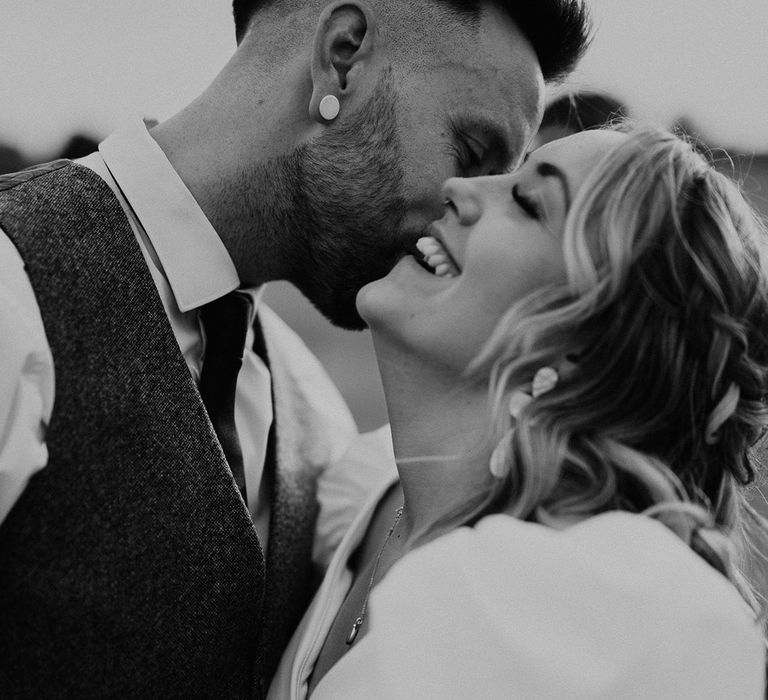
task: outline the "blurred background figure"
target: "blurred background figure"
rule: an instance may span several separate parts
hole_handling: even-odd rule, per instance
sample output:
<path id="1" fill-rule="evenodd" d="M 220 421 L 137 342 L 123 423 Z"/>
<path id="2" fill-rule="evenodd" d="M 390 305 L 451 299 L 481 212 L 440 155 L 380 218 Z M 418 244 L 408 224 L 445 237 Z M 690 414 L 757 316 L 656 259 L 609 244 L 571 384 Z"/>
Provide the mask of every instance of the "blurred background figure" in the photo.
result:
<path id="1" fill-rule="evenodd" d="M 58 157 L 68 159 L 74 159 L 83 157 L 95 151 L 98 147 L 98 140 L 92 137 L 81 134 L 77 134 L 71 137 Z"/>
<path id="2" fill-rule="evenodd" d="M 41 159 L 33 158 L 29 155 L 24 153 L 14 146 L 0 143 L 0 174 L 18 171 L 36 163 L 59 158 L 72 159 L 83 157 L 95 151 L 98 147 L 99 140 L 93 136 L 77 133 L 68 139 L 60 150 L 50 152 Z"/>
<path id="3" fill-rule="evenodd" d="M 563 94 L 546 107 L 540 128 L 531 146 L 534 149 L 551 141 L 569 136 L 578 132 L 602 127 L 616 120 L 630 116 L 628 108 L 617 98 L 607 93 L 599 92 L 584 91 Z"/>
<path id="4" fill-rule="evenodd" d="M 23 154 L 16 148 L 10 145 L 0 143 L 0 174 L 19 170 L 27 166 Z"/>

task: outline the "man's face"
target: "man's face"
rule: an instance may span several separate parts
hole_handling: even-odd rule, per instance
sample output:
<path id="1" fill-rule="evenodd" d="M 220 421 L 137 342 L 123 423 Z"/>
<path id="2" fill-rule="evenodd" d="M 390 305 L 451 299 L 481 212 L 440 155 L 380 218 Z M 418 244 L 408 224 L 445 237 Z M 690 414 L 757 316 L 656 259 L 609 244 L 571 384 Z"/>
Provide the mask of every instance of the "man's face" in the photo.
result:
<path id="1" fill-rule="evenodd" d="M 291 215 L 295 247 L 290 280 L 335 324 L 349 328 L 365 327 L 354 305 L 358 290 L 368 282 L 383 277 L 404 254 L 414 251 L 414 243 L 441 212 L 440 186 L 448 177 L 501 173 L 519 160 L 536 128 L 541 112 L 544 85 L 534 52 L 512 21 L 494 8 L 485 7 L 479 28 L 463 32 L 466 41 L 451 41 L 407 68 L 399 66 L 384 74 L 368 104 L 310 144 L 297 150 L 288 164 L 292 180 Z"/>

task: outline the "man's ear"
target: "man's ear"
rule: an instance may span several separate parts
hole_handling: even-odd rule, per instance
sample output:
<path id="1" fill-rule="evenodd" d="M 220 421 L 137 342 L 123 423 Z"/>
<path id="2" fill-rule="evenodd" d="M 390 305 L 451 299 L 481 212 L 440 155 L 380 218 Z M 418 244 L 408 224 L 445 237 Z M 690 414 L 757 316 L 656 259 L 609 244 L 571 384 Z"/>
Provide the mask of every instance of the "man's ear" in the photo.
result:
<path id="1" fill-rule="evenodd" d="M 345 99 L 355 87 L 361 71 L 352 69 L 365 67 L 372 55 L 376 44 L 376 23 L 372 11 L 361 2 L 340 0 L 325 7 L 320 16 L 314 38 L 311 68 L 311 76 L 313 87 L 309 108 L 310 119 L 320 123 L 329 122 L 320 114 L 320 102 L 327 96 L 336 97 L 343 111 Z"/>

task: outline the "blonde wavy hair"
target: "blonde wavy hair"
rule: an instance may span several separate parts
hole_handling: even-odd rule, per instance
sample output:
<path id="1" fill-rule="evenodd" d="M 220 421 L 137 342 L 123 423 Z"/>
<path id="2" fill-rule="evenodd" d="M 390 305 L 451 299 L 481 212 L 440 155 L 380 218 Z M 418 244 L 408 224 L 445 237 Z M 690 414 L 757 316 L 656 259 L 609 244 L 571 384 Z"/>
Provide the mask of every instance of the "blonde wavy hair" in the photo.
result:
<path id="1" fill-rule="evenodd" d="M 623 126 L 628 137 L 610 151 L 582 185 L 566 219 L 564 238 L 567 284 L 543 288 L 520 301 L 506 314 L 470 370 L 472 376 L 490 376 L 496 436 L 509 435 L 510 474 L 504 484 L 503 510 L 521 518 L 559 527 L 611 509 L 641 513 L 663 522 L 695 551 L 730 579 L 758 615 L 760 605 L 739 565 L 748 526 L 765 527 L 765 521 L 746 503 L 745 488 L 756 476 L 750 450 L 768 427 L 768 233 L 733 182 L 716 171 L 684 140 L 657 128 Z M 544 365 L 561 369 L 557 387 L 530 402 L 521 412 L 511 434 L 508 404 L 512 392 L 528 387 L 535 372 Z"/>

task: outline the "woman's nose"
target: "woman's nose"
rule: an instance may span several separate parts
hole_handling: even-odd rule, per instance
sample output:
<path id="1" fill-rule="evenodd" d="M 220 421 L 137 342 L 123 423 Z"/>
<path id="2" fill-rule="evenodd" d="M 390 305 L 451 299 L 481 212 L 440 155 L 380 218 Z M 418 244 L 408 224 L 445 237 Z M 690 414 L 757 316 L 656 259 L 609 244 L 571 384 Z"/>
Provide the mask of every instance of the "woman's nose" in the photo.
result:
<path id="1" fill-rule="evenodd" d="M 444 201 L 448 207 L 453 206 L 461 224 L 467 226 L 474 224 L 480 217 L 482 213 L 482 201 L 480 191 L 471 178 L 461 178 L 453 177 L 444 182 L 441 192 Z"/>

